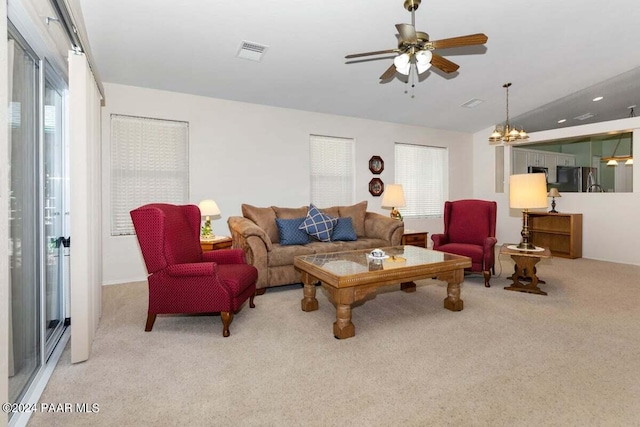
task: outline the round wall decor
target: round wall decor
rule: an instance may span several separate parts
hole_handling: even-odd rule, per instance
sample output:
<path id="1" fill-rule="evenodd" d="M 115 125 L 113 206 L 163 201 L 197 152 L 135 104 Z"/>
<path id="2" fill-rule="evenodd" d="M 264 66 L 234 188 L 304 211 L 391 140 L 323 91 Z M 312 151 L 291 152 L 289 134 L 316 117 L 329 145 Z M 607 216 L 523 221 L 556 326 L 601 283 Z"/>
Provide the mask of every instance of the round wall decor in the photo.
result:
<path id="1" fill-rule="evenodd" d="M 372 156 L 372 157 L 369 161 L 369 167 L 370 171 L 374 174 L 380 174 L 384 169 L 384 163 L 383 159 L 379 156 Z"/>
<path id="2" fill-rule="evenodd" d="M 383 181 L 379 178 L 373 178 L 369 183 L 369 191 L 372 196 L 377 197 L 381 195 L 384 191 L 384 185 Z"/>

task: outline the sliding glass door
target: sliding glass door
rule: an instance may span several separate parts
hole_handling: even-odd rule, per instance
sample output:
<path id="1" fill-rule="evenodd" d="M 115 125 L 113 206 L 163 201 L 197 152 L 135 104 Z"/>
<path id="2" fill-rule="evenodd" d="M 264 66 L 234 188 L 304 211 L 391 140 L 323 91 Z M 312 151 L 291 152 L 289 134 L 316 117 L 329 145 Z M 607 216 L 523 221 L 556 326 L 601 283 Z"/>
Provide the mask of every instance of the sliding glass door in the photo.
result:
<path id="1" fill-rule="evenodd" d="M 65 84 L 53 71 L 45 61 L 43 133 L 43 160 L 42 165 L 43 207 L 42 211 L 44 228 L 43 232 L 44 238 L 43 246 L 45 263 L 44 270 L 44 294 L 44 325 L 47 357 L 51 354 L 64 328 L 65 314 L 65 280 L 68 276 L 66 258 L 70 241 L 65 223 L 68 216 L 65 197 L 66 178 L 65 167 L 64 121 L 64 96 Z"/>
<path id="2" fill-rule="evenodd" d="M 38 173 L 39 167 L 38 148 L 39 110 L 38 106 L 39 94 L 39 62 L 31 51 L 16 38 L 8 38 L 9 88 L 10 103 L 9 108 L 9 146 L 11 166 L 10 171 L 10 206 L 9 243 L 10 259 L 9 350 L 9 402 L 18 402 L 33 379 L 42 363 L 40 262 L 38 209 L 39 191 Z"/>
<path id="3" fill-rule="evenodd" d="M 10 186 L 9 249 L 10 282 L 9 287 L 9 402 L 20 402 L 29 397 L 30 387 L 39 376 L 63 334 L 67 317 L 69 248 L 68 184 L 65 103 L 67 86 L 46 60 L 39 59 L 13 26 L 9 25 L 8 41 L 9 131 Z"/>

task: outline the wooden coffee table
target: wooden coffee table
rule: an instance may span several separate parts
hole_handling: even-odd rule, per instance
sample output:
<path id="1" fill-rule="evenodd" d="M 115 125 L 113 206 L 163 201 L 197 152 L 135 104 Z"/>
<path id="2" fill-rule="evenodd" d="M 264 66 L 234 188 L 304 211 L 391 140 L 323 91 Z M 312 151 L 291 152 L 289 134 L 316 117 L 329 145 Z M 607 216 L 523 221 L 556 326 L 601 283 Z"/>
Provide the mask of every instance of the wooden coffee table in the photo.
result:
<path id="1" fill-rule="evenodd" d="M 352 322 L 351 310 L 354 304 L 376 293 L 379 287 L 394 284 L 402 284 L 401 288 L 406 292 L 416 291 L 414 280 L 433 278 L 447 282 L 447 297 L 444 301 L 444 308 L 453 311 L 462 311 L 464 302 L 460 299 L 460 286 L 464 278 L 464 269 L 471 267 L 471 258 L 412 246 L 398 246 L 382 248 L 389 257 L 383 260 L 373 260 L 368 255 L 371 250 L 361 250 L 294 257 L 294 266 L 301 271 L 304 288 L 304 297 L 301 302 L 302 311 L 314 311 L 318 309 L 315 285 L 319 282 L 327 292 L 330 300 L 336 308 L 336 321 L 333 326 L 334 337 L 341 339 L 349 338 L 355 336 L 355 327 Z"/>

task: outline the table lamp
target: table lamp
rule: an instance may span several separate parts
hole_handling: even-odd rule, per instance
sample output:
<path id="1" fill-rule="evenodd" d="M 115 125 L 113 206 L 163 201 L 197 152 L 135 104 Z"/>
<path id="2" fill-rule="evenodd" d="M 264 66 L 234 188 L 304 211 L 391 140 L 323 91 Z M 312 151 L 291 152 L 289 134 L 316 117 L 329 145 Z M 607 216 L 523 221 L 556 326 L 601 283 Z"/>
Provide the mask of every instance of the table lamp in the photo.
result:
<path id="1" fill-rule="evenodd" d="M 201 238 L 206 239 L 212 239 L 215 237 L 212 232 L 211 225 L 210 216 L 220 215 L 220 211 L 215 201 L 210 199 L 206 199 L 201 201 L 198 206 L 201 212 L 201 216 L 205 217 L 205 222 L 201 229 Z"/>
<path id="2" fill-rule="evenodd" d="M 402 185 L 398 184 L 389 184 L 385 189 L 383 194 L 382 205 L 381 203 L 382 208 L 391 208 L 390 217 L 398 220 L 402 220 L 402 216 L 400 212 L 395 208 L 400 207 L 405 207 L 406 205 L 403 189 Z"/>
<path id="3" fill-rule="evenodd" d="M 555 209 L 556 206 L 555 197 L 562 197 L 557 188 L 553 187 L 554 188 L 551 188 L 547 196 L 552 198 L 552 202 L 551 204 L 552 210 L 549 211 L 549 213 L 559 213 Z"/>
<path id="4" fill-rule="evenodd" d="M 510 176 L 509 203 L 510 208 L 519 209 L 523 209 L 523 227 L 521 232 L 522 240 L 517 247 L 518 250 L 535 250 L 536 246 L 529 242 L 529 236 L 528 213 L 529 209 L 542 208 L 547 208 L 547 198 L 546 177 L 544 173 L 534 173 L 532 174 L 518 174 Z"/>

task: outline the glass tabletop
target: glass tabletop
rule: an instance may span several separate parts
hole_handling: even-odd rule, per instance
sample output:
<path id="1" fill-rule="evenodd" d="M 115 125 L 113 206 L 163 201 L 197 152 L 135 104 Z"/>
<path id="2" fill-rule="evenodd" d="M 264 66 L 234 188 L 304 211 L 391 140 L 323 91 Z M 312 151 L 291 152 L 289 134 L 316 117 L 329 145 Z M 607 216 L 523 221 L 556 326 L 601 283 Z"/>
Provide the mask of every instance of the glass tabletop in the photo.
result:
<path id="1" fill-rule="evenodd" d="M 371 249 L 310 255 L 295 257 L 300 261 L 312 264 L 332 274 L 340 276 L 353 275 L 371 271 L 386 270 L 430 264 L 435 264 L 463 258 L 455 255 L 413 246 L 397 246 L 381 248 L 385 251 L 386 256 L 382 258 L 375 258 L 370 255 Z"/>

